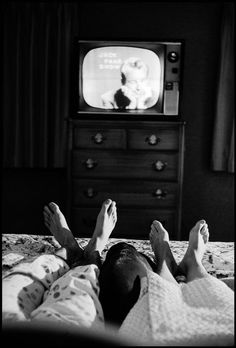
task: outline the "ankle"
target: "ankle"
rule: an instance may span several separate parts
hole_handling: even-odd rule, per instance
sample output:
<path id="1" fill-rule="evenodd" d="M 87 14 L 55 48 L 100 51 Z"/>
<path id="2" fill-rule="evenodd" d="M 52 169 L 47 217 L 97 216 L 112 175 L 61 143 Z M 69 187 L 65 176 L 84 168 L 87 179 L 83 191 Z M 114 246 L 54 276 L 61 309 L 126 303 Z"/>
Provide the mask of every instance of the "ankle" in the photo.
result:
<path id="1" fill-rule="evenodd" d="M 192 252 L 187 254 L 184 258 L 182 262 L 180 263 L 181 269 L 185 271 L 186 274 L 190 269 L 203 266 L 202 265 L 201 258 L 199 256 L 196 252 L 192 251 Z"/>
<path id="2" fill-rule="evenodd" d="M 102 263 L 102 259 L 101 254 L 99 251 L 95 250 L 91 252 L 86 256 L 86 260 L 87 264 L 94 264 L 98 266 L 98 268 L 101 268 Z"/>

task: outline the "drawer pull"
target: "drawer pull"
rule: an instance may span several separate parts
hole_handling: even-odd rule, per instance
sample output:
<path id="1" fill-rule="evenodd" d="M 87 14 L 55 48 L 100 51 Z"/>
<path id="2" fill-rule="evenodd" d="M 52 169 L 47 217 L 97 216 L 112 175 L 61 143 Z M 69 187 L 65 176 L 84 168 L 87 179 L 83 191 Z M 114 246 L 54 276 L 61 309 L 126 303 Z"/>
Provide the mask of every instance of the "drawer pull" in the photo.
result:
<path id="1" fill-rule="evenodd" d="M 156 171 L 163 171 L 167 165 L 166 161 L 165 163 L 159 160 L 157 160 L 157 161 L 153 163 L 153 166 Z"/>
<path id="2" fill-rule="evenodd" d="M 157 191 L 153 192 L 153 196 L 157 198 L 158 199 L 164 199 L 167 195 L 167 191 L 165 190 L 160 189 L 156 189 L 156 190 Z"/>
<path id="3" fill-rule="evenodd" d="M 87 159 L 87 160 L 83 162 L 83 163 L 87 169 L 91 169 L 95 168 L 98 164 L 97 161 L 94 160 L 90 158 Z"/>
<path id="4" fill-rule="evenodd" d="M 84 195 L 88 198 L 92 198 L 96 196 L 97 194 L 97 192 L 92 188 L 88 188 L 88 189 L 84 191 Z"/>
<path id="5" fill-rule="evenodd" d="M 91 137 L 95 144 L 102 144 L 105 140 L 106 139 L 103 135 L 102 133 L 97 133 L 97 134 Z"/>
<path id="6" fill-rule="evenodd" d="M 156 145 L 162 140 L 154 134 L 153 134 L 149 136 L 145 139 L 145 140 L 148 144 L 154 146 L 152 145 Z"/>

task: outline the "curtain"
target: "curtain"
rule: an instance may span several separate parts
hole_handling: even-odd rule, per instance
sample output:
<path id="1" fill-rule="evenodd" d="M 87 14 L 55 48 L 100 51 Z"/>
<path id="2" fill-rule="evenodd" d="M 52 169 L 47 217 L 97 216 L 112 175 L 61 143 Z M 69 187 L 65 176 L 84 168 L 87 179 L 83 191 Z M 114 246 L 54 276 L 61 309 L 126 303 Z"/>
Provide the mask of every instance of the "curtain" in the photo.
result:
<path id="1" fill-rule="evenodd" d="M 3 39 L 3 152 L 3 166 L 9 168 L 13 167 L 42 168 L 59 168 L 65 166 L 66 156 L 67 124 L 66 119 L 70 116 L 71 84 L 71 66 L 73 39 L 77 35 L 78 11 L 76 3 L 24 2 L 11 2 L 4 5 Z"/>
<path id="2" fill-rule="evenodd" d="M 224 3 L 223 8 L 221 36 L 221 42 L 220 61 L 218 83 L 217 88 L 216 109 L 214 130 L 213 137 L 212 164 L 212 169 L 216 171 L 222 171 L 230 173 L 234 173 L 234 3 Z"/>

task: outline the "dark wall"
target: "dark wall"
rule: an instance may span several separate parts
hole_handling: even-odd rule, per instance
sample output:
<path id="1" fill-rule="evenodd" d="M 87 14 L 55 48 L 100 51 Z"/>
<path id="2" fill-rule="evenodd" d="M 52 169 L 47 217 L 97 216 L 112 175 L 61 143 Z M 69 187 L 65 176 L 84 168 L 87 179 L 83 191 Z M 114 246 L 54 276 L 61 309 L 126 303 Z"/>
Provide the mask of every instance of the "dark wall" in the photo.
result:
<path id="1" fill-rule="evenodd" d="M 189 230 L 198 219 L 204 218 L 208 223 L 211 235 L 211 240 L 234 240 L 234 176 L 229 174 L 212 172 L 210 168 L 212 141 L 212 133 L 214 121 L 214 111 L 219 49 L 220 26 L 222 10 L 222 2 L 189 2 L 180 3 L 133 2 L 108 5 L 100 4 L 93 4 L 93 11 L 90 4 L 84 5 L 79 22 L 80 38 L 101 38 L 153 40 L 164 39 L 180 39 L 184 41 L 184 48 L 183 91 L 181 105 L 181 119 L 186 120 L 186 142 L 183 193 L 183 200 L 182 239 L 188 239 Z"/>
<path id="2" fill-rule="evenodd" d="M 49 232 L 43 224 L 43 207 L 51 201 L 57 202 L 63 212 L 66 212 L 66 169 L 60 169 L 49 170 L 41 169 L 6 169 L 3 171 L 2 200 L 2 233 L 31 234 L 49 234 Z"/>
<path id="3" fill-rule="evenodd" d="M 85 3 L 81 6 L 79 14 L 79 38 L 84 39 L 137 39 L 141 40 L 178 39 L 184 40 L 184 48 L 183 89 L 181 104 L 181 119 L 186 121 L 186 137 L 183 194 L 182 239 L 187 241 L 189 230 L 198 219 L 203 218 L 208 222 L 212 240 L 219 241 L 234 241 L 234 175 L 230 174 L 213 172 L 210 167 L 214 115 L 215 93 L 219 52 L 220 25 L 222 9 L 222 2 L 195 2 L 172 3 L 146 2 L 140 2 L 112 3 L 114 2 Z M 18 172 L 12 171 L 5 172 L 3 203 L 3 232 L 29 233 L 34 229 L 41 233 L 41 209 L 43 204 L 49 200 L 57 200 L 65 207 L 66 185 L 66 171 L 42 172 L 35 170 Z M 10 211 L 14 212 L 14 219 Z"/>

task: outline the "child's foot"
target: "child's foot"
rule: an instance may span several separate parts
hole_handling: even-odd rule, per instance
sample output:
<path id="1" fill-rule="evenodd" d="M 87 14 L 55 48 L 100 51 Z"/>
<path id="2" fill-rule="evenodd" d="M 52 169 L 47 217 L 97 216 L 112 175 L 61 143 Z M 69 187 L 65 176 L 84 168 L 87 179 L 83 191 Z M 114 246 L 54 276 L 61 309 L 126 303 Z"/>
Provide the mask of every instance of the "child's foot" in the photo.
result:
<path id="1" fill-rule="evenodd" d="M 83 250 L 78 244 L 68 226 L 66 220 L 64 216 L 60 210 L 58 205 L 52 202 L 47 206 L 45 206 L 43 211 L 44 217 L 44 222 L 46 226 L 50 231 L 51 233 L 62 247 L 66 249 L 70 257 L 78 259 L 83 256 Z"/>
<path id="2" fill-rule="evenodd" d="M 151 230 L 149 234 L 149 237 L 151 245 L 157 261 L 158 269 L 162 268 L 164 261 L 172 274 L 175 274 L 176 268 L 177 270 L 177 265 L 170 248 L 169 243 L 169 235 L 168 233 L 160 222 L 156 220 L 154 220 L 151 226 Z"/>
<path id="3" fill-rule="evenodd" d="M 199 220 L 191 230 L 189 236 L 189 244 L 186 252 L 183 259 L 179 265 L 179 267 L 185 274 L 189 263 L 201 263 L 204 254 L 206 249 L 206 245 L 209 239 L 209 233 L 208 226 L 205 220 Z"/>
<path id="4" fill-rule="evenodd" d="M 100 211 L 97 218 L 96 225 L 93 235 L 87 246 L 84 248 L 85 257 L 89 257 L 89 255 L 96 251 L 97 252 L 101 255 L 102 252 L 105 247 L 117 221 L 117 216 L 116 203 L 109 199 L 104 202 Z"/>

